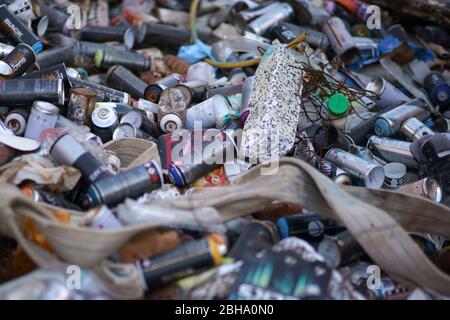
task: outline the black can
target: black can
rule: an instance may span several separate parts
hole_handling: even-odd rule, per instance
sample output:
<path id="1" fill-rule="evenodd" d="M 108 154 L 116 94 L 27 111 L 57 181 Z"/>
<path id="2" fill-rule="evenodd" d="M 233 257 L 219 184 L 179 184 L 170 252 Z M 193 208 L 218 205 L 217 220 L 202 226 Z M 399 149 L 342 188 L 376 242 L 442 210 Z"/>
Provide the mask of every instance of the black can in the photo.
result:
<path id="1" fill-rule="evenodd" d="M 175 249 L 170 251 L 148 259 L 137 261 L 137 267 L 141 272 L 145 281 L 147 291 L 152 290 L 177 279 L 191 275 L 204 268 L 211 267 L 220 264 L 222 260 L 222 255 L 224 251 L 223 247 L 210 237 L 191 241 L 182 244 Z"/>
<path id="2" fill-rule="evenodd" d="M 0 5 L 0 32 L 9 40 L 15 44 L 24 43 L 29 45 L 36 53 L 41 51 L 43 46 L 38 37 L 13 14 L 8 10 L 6 5 Z"/>
<path id="3" fill-rule="evenodd" d="M 284 24 L 275 24 L 277 25 L 273 26 L 270 32 L 273 36 L 281 42 L 286 44 L 291 42 L 292 41 L 296 38 L 295 34 Z"/>
<path id="4" fill-rule="evenodd" d="M 241 235 L 231 249 L 228 255 L 238 260 L 241 260 L 255 255 L 265 249 L 271 248 L 274 244 L 280 240 L 280 235 L 275 225 L 269 221 L 256 221 L 248 224 L 243 231 Z"/>
<path id="5" fill-rule="evenodd" d="M 121 91 L 129 93 L 133 98 L 138 99 L 143 98 L 147 84 L 129 70 L 121 65 L 115 65 L 108 70 L 105 80 L 108 86 Z"/>
<path id="6" fill-rule="evenodd" d="M 19 43 L 13 51 L 8 54 L 0 63 L 0 78 L 9 79 L 18 77 L 22 75 L 33 66 L 36 61 L 36 56 L 34 50 L 28 45 L 24 43 Z"/>
<path id="7" fill-rule="evenodd" d="M 95 55 L 94 60 L 96 67 L 110 67 L 116 65 L 121 65 L 133 71 L 146 71 L 150 69 L 151 65 L 151 58 L 145 56 L 144 54 L 136 52 L 127 52 L 116 50 L 112 48 L 105 48 L 107 49 L 98 50 Z"/>
<path id="8" fill-rule="evenodd" d="M 115 41 L 124 43 L 128 48 L 133 48 L 135 40 L 135 36 L 134 32 L 132 28 L 126 28 L 114 26 L 113 27 L 109 26 L 87 25 L 80 29 L 80 39 L 84 41 L 100 42 L 104 42 Z"/>
<path id="9" fill-rule="evenodd" d="M 64 84 L 62 79 L 54 80 L 26 79 L 12 79 L 8 80 L 0 80 L 0 105 L 19 106 L 31 106 L 34 101 L 44 101 L 60 105 L 60 106 L 64 105 Z"/>
<path id="10" fill-rule="evenodd" d="M 95 108 L 91 115 L 92 128 L 92 132 L 97 135 L 101 139 L 104 144 L 112 139 L 113 132 L 117 127 L 119 123 L 119 119 L 117 111 L 113 107 L 109 106 L 100 106 Z"/>
<path id="11" fill-rule="evenodd" d="M 61 47 L 56 47 L 46 50 L 39 52 L 36 57 L 36 61 L 38 66 L 41 70 L 55 65 L 64 63 L 65 64 L 70 64 L 74 57 L 74 51 L 73 46 L 65 46 Z"/>
<path id="12" fill-rule="evenodd" d="M 94 207 L 102 203 L 110 207 L 112 207 L 122 202 L 127 198 L 131 198 L 135 199 L 145 193 L 150 192 L 161 187 L 163 182 L 161 170 L 153 160 L 142 165 L 121 173 L 115 176 L 110 176 L 95 183 L 90 185 L 80 196 L 78 200 L 79 204 L 84 208 Z"/>
<path id="13" fill-rule="evenodd" d="M 23 79 L 32 79 L 51 80 L 55 80 L 62 79 L 63 81 L 65 91 L 68 92 L 72 86 L 70 82 L 68 77 L 67 70 L 64 63 L 54 65 L 40 70 L 28 73 L 20 78 Z"/>
<path id="14" fill-rule="evenodd" d="M 73 87 L 82 87 L 92 89 L 96 92 L 97 96 L 97 102 L 115 102 L 127 104 L 130 102 L 130 97 L 128 93 L 120 91 L 104 86 L 88 81 L 69 76 L 69 80 Z"/>
<path id="15" fill-rule="evenodd" d="M 190 97 L 189 102 L 192 103 L 199 103 L 205 100 L 207 91 L 207 86 L 205 83 L 198 81 L 192 80 L 194 81 L 191 81 L 176 85 L 174 88 L 178 89 L 182 91 L 184 95 Z"/>
<path id="16" fill-rule="evenodd" d="M 99 163 L 92 154 L 87 151 L 82 145 L 69 134 L 64 134 L 57 139 L 50 148 L 49 154 L 58 164 L 71 166 L 76 168 L 81 172 L 83 180 L 87 183 L 94 183 L 105 179 L 106 178 L 111 176 L 106 167 Z"/>
<path id="17" fill-rule="evenodd" d="M 90 58 L 94 58 L 97 52 L 98 51 L 107 49 L 108 47 L 113 48 L 116 50 L 126 52 L 127 48 L 123 45 L 112 45 L 103 43 L 99 43 L 86 41 L 76 41 L 74 44 L 74 51 L 77 56 L 85 56 Z"/>
<path id="18" fill-rule="evenodd" d="M 345 228 L 335 220 L 331 219 L 315 214 L 299 214 L 280 218 L 277 223 L 280 233 L 282 239 L 293 236 L 301 238 L 310 241 L 319 241 L 323 239 L 325 234 L 335 234 L 345 230 Z"/>

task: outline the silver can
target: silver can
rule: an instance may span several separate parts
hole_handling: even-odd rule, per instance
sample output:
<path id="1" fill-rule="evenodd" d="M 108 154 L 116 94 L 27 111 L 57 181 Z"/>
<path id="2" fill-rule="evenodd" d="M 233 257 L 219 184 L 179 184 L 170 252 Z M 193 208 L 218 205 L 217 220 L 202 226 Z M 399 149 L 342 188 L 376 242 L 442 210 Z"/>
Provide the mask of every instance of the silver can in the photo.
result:
<path id="1" fill-rule="evenodd" d="M 399 105 L 403 103 L 412 100 L 409 98 L 398 89 L 394 86 L 388 81 L 380 77 L 378 77 L 371 80 L 366 86 L 366 90 L 374 93 L 378 96 L 374 101 L 381 110 L 383 110 L 390 107 Z"/>
<path id="2" fill-rule="evenodd" d="M 43 131 L 50 128 L 55 128 L 56 123 L 59 111 L 59 108 L 52 104 L 47 102 L 41 101 L 35 101 L 33 104 L 26 128 L 24 136 L 31 139 L 37 140 Z"/>
<path id="3" fill-rule="evenodd" d="M 294 12 L 293 8 L 287 3 L 279 3 L 279 4 L 261 16 L 254 20 L 248 25 L 247 30 L 258 35 L 262 35 L 278 22 L 286 19 L 290 17 Z"/>
<path id="4" fill-rule="evenodd" d="M 197 122 L 201 123 L 202 129 L 213 128 L 215 125 L 219 128 L 223 126 L 229 118 L 229 112 L 230 114 L 229 106 L 225 97 L 221 95 L 216 95 L 192 107 L 187 110 L 186 115 L 185 127 L 188 129 L 194 129 L 194 124 Z"/>
<path id="5" fill-rule="evenodd" d="M 397 163 L 393 162 L 395 163 L 390 163 L 384 166 L 385 179 L 384 184 L 387 188 L 392 189 L 396 189 L 402 186 L 406 183 L 406 177 L 407 169 L 405 165 L 401 163 Z"/>
<path id="6" fill-rule="evenodd" d="M 397 107 L 378 116 L 375 122 L 374 127 L 375 132 L 378 136 L 382 136 L 389 137 L 394 135 L 398 133 L 401 126 L 405 121 L 413 117 L 416 117 L 422 119 L 428 118 L 431 114 L 428 109 L 429 107 L 428 103 L 422 98 L 418 98 L 403 104 Z"/>
<path id="7" fill-rule="evenodd" d="M 343 170 L 347 172 L 361 185 L 370 188 L 381 188 L 384 182 L 384 172 L 383 167 L 370 162 L 360 158 L 350 153 L 337 148 L 332 148 L 325 155 L 324 159 L 339 167 Z"/>
<path id="8" fill-rule="evenodd" d="M 125 138 L 134 138 L 143 139 L 151 141 L 155 141 L 155 139 L 142 131 L 131 124 L 127 123 L 122 123 L 115 129 L 112 136 L 113 140 L 119 140 Z"/>
<path id="9" fill-rule="evenodd" d="M 418 164 L 411 153 L 410 148 L 411 143 L 405 141 L 382 137 L 376 136 L 375 135 L 370 137 L 367 144 L 367 148 L 372 151 L 375 155 L 380 157 L 388 162 L 395 162 L 402 163 L 409 168 L 416 169 L 418 168 Z"/>
<path id="10" fill-rule="evenodd" d="M 429 178 L 425 178 L 425 179 L 409 184 L 403 186 L 396 191 L 409 194 L 415 195 L 427 198 L 438 203 L 442 201 L 442 196 L 443 192 L 439 184 L 435 179 Z"/>
<path id="11" fill-rule="evenodd" d="M 422 122 L 416 118 L 412 118 L 404 122 L 400 129 L 400 131 L 408 140 L 413 141 L 419 139 L 425 135 L 429 134 L 430 135 L 434 135 L 434 131 L 429 128 Z"/>
<path id="12" fill-rule="evenodd" d="M 331 46 L 339 57 L 346 63 L 351 62 L 358 52 L 357 46 L 353 38 L 347 29 L 342 19 L 337 17 L 333 17 L 321 24 L 323 32 L 325 33 L 330 41 Z"/>

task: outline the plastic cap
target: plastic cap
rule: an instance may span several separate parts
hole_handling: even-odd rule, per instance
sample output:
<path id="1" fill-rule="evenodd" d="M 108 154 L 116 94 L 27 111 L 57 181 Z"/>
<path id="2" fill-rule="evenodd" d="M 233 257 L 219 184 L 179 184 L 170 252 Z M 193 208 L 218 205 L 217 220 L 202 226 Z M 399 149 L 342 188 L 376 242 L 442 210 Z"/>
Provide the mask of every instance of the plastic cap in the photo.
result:
<path id="1" fill-rule="evenodd" d="M 169 133 L 173 132 L 182 127 L 182 122 L 179 116 L 175 114 L 171 113 L 170 113 L 163 116 L 160 121 L 160 126 L 162 130 Z"/>
<path id="2" fill-rule="evenodd" d="M 384 119 L 382 118 L 380 118 L 375 121 L 374 128 L 375 133 L 380 136 L 390 137 L 391 135 L 391 129 L 388 122 Z"/>
<path id="3" fill-rule="evenodd" d="M 348 111 L 349 107 L 349 102 L 347 98 L 344 94 L 340 93 L 338 93 L 331 96 L 327 104 L 329 112 L 334 116 L 341 116 L 345 115 Z"/>

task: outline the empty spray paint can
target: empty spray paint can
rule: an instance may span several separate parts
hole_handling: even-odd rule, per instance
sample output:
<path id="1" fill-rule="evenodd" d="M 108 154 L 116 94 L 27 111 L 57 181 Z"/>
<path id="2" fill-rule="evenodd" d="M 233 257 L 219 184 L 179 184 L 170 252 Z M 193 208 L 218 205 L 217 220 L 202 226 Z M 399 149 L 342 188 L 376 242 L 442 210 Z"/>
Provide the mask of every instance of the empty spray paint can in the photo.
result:
<path id="1" fill-rule="evenodd" d="M 225 97 L 221 95 L 216 95 L 198 104 L 191 107 L 187 110 L 186 115 L 185 127 L 188 129 L 194 129 L 197 121 L 203 129 L 209 128 L 213 128 L 215 125 L 219 128 L 223 126 L 229 119 L 230 109 L 229 105 Z"/>
<path id="2" fill-rule="evenodd" d="M 174 132 L 178 129 L 182 128 L 186 115 L 186 105 L 185 98 L 182 91 L 178 89 L 173 88 L 169 88 L 164 91 L 159 101 L 158 108 L 158 117 L 159 125 L 162 131 L 170 133 L 170 132 Z"/>
<path id="3" fill-rule="evenodd" d="M 54 65 L 50 67 L 25 74 L 25 75 L 21 76 L 21 79 L 33 79 L 50 80 L 63 79 L 64 89 L 68 91 L 71 87 L 68 76 L 66 66 L 62 63 L 60 64 Z"/>
<path id="4" fill-rule="evenodd" d="M 275 24 L 283 20 L 289 19 L 289 18 L 294 12 L 291 6 L 287 3 L 279 3 L 275 6 L 268 12 L 257 18 L 247 25 L 247 30 L 259 35 L 263 35 L 267 31 Z"/>
<path id="5" fill-rule="evenodd" d="M 430 113 L 428 110 L 428 105 L 426 101 L 422 98 L 419 98 L 403 104 L 393 109 L 378 116 L 375 122 L 374 127 L 375 133 L 380 136 L 384 136 L 389 137 L 397 134 L 401 126 L 404 122 L 410 118 L 415 117 L 421 119 L 430 117 Z"/>
<path id="6" fill-rule="evenodd" d="M 113 132 L 118 125 L 119 121 L 118 115 L 116 111 L 113 107 L 107 106 L 101 106 L 96 108 L 95 108 L 91 115 L 92 128 L 92 132 L 97 135 L 101 139 L 104 144 L 112 139 Z"/>
<path id="7" fill-rule="evenodd" d="M 100 50 L 96 52 L 94 60 L 96 67 L 110 67 L 116 65 L 121 65 L 133 71 L 145 71 L 150 69 L 151 65 L 151 58 L 145 56 L 144 54 L 136 52 L 128 52 L 124 51 L 116 50 L 112 48 L 108 48 Z"/>
<path id="8" fill-rule="evenodd" d="M 432 135 L 434 134 L 433 130 L 432 130 L 423 123 L 416 118 L 411 118 L 403 123 L 400 129 L 400 131 L 408 140 L 413 141 L 419 139 L 425 135 L 429 134 Z"/>
<path id="9" fill-rule="evenodd" d="M 228 255 L 237 260 L 241 260 L 251 255 L 255 255 L 265 249 L 270 249 L 274 244 L 280 240 L 280 236 L 276 226 L 271 221 L 254 221 L 256 222 L 251 222 L 242 230 L 241 234 L 231 249 Z"/>
<path id="10" fill-rule="evenodd" d="M 321 241 L 318 247 L 318 252 L 324 256 L 326 261 L 327 265 L 333 269 L 347 264 L 364 255 L 365 253 L 364 251 L 358 243 L 348 231 L 345 231 L 335 236 L 325 239 Z"/>
<path id="11" fill-rule="evenodd" d="M 215 240 L 218 236 L 214 237 L 208 236 L 208 237 L 183 243 L 175 249 L 148 259 L 137 261 L 137 267 L 141 274 L 147 291 L 159 288 L 162 285 L 193 274 L 202 269 L 215 266 L 220 264 L 222 260 L 222 256 L 226 253 L 226 245 Z"/>
<path id="12" fill-rule="evenodd" d="M 351 185 L 351 176 L 346 172 L 328 161 L 325 160 L 317 156 L 315 158 L 315 165 L 318 170 L 335 182 L 342 185 Z"/>
<path id="13" fill-rule="evenodd" d="M 29 69 L 33 66 L 36 60 L 36 55 L 32 48 L 28 45 L 24 43 L 21 43 L 16 46 L 16 48 L 7 55 L 0 63 L 0 77 L 5 79 L 18 77 L 22 75 Z"/>
<path id="14" fill-rule="evenodd" d="M 36 56 L 36 62 L 39 68 L 42 69 L 54 66 L 54 65 L 63 63 L 70 64 L 74 57 L 74 51 L 73 46 L 65 46 L 59 47 L 60 46 L 52 48 L 39 52 Z"/>
<path id="15" fill-rule="evenodd" d="M 135 138 L 147 140 L 152 141 L 156 143 L 156 139 L 137 128 L 132 124 L 128 123 L 120 123 L 114 131 L 112 136 L 113 140 L 117 140 L 125 138 Z"/>
<path id="16" fill-rule="evenodd" d="M 12 110 L 7 114 L 4 122 L 14 133 L 15 135 L 20 136 L 24 134 L 27 123 L 29 116 L 29 111 L 25 109 L 21 109 L 17 108 Z"/>
<path id="17" fill-rule="evenodd" d="M 206 97 L 208 99 L 216 95 L 230 96 L 233 95 L 238 94 L 242 92 L 242 89 L 243 83 L 239 83 L 237 84 L 225 85 L 221 85 L 207 88 Z"/>
<path id="18" fill-rule="evenodd" d="M 334 164 L 349 173 L 353 177 L 363 186 L 370 188 L 379 188 L 383 185 L 384 179 L 384 172 L 383 167 L 370 162 L 360 158 L 348 152 L 336 148 L 332 148 L 325 155 L 324 159 Z"/>
<path id="19" fill-rule="evenodd" d="M 131 71 L 120 65 L 117 65 L 110 68 L 107 73 L 105 78 L 105 82 L 110 86 L 115 89 L 125 92 L 129 93 L 133 98 L 139 99 L 144 97 L 144 93 L 147 86 L 147 84 L 135 75 Z"/>
<path id="20" fill-rule="evenodd" d="M 80 171 L 85 182 L 89 183 L 93 183 L 111 176 L 106 167 L 99 163 L 93 155 L 85 149 L 85 147 L 76 140 L 69 134 L 64 134 L 57 139 L 50 148 L 49 154 L 55 161 L 57 163 L 61 165 L 68 165 L 76 168 Z"/>
<path id="21" fill-rule="evenodd" d="M 367 144 L 367 148 L 371 150 L 375 155 L 380 157 L 388 162 L 395 162 L 402 163 L 409 168 L 418 168 L 418 164 L 414 158 L 410 150 L 411 143 L 405 141 L 382 137 L 377 136 L 373 135 L 375 136 L 370 137 Z"/>
<path id="22" fill-rule="evenodd" d="M 443 192 L 441 187 L 438 181 L 432 178 L 426 178 L 419 181 L 409 184 L 405 185 L 398 189 L 399 192 L 415 195 L 427 198 L 433 201 L 438 202 L 442 202 L 442 196 Z"/>
<path id="23" fill-rule="evenodd" d="M 344 231 L 345 227 L 335 220 L 324 217 L 316 214 L 309 213 L 304 213 L 280 218 L 277 223 L 277 225 L 282 239 L 287 238 L 292 236 L 301 238 L 310 241 L 318 241 L 322 240 L 325 234 L 335 234 Z"/>
<path id="24" fill-rule="evenodd" d="M 255 20 L 265 14 L 269 13 L 277 8 L 279 3 L 275 3 L 271 2 L 273 3 L 268 3 L 260 5 L 261 6 L 253 7 L 249 8 L 247 4 L 240 6 L 235 4 L 232 10 L 232 20 L 234 24 L 240 31 L 242 33 L 244 32 L 248 25 L 252 20 Z M 243 9 L 237 12 L 235 8 L 238 8 Z"/>
<path id="25" fill-rule="evenodd" d="M 80 29 L 80 39 L 84 41 L 102 42 L 115 41 L 124 43 L 126 47 L 131 48 L 134 46 L 135 40 L 135 35 L 132 28 L 127 28 L 106 26 L 102 26 L 89 24 Z"/>
<path id="26" fill-rule="evenodd" d="M 347 64 L 351 62 L 357 54 L 358 50 L 355 42 L 353 38 L 347 29 L 342 19 L 336 17 L 332 17 L 322 24 L 322 29 L 329 39 L 331 45 L 334 50 L 339 57 Z"/>
<path id="27" fill-rule="evenodd" d="M 12 42 L 15 44 L 24 43 L 30 46 L 37 53 L 42 50 L 42 44 L 37 36 L 26 26 L 12 13 L 8 10 L 7 6 L 3 4 L 4 5 L 0 5 L 0 32 Z"/>
<path id="28" fill-rule="evenodd" d="M 150 192 L 161 187 L 162 183 L 163 183 L 161 171 L 157 164 L 153 160 L 142 165 L 116 175 L 107 177 L 92 184 L 81 194 L 78 200 L 80 204 L 83 208 L 88 208 L 96 206 L 102 203 L 110 207 L 117 205 L 127 198 L 136 198 L 147 192 Z"/>
<path id="29" fill-rule="evenodd" d="M 91 115 L 95 107 L 96 99 L 96 93 L 94 90 L 86 88 L 72 88 L 70 91 L 70 97 L 68 106 L 67 111 L 67 118 L 71 120 L 80 125 L 89 125 L 91 120 Z"/>
<path id="30" fill-rule="evenodd" d="M 175 86 L 174 88 L 180 89 L 181 90 L 185 90 L 187 96 L 190 97 L 189 102 L 190 103 L 198 103 L 204 100 L 206 96 L 207 89 L 207 85 L 204 82 L 196 80 L 191 80 L 193 81 L 186 82 Z"/>
<path id="31" fill-rule="evenodd" d="M 43 131 L 50 128 L 55 128 L 56 123 L 59 111 L 59 108 L 52 104 L 47 102 L 41 101 L 35 101 L 32 106 L 31 111 L 27 124 L 24 135 L 27 138 L 38 140 L 38 139 Z"/>
<path id="32" fill-rule="evenodd" d="M 246 78 L 243 84 L 242 89 L 242 96 L 241 109 L 240 122 L 243 127 L 244 125 L 250 112 L 249 108 L 249 104 L 251 93 L 253 89 L 254 83 L 254 76 L 253 76 Z"/>
<path id="33" fill-rule="evenodd" d="M 198 148 L 194 147 L 191 154 L 191 159 L 186 160 L 182 163 L 181 161 L 173 161 L 168 169 L 171 182 L 177 186 L 184 187 L 194 182 L 225 163 L 232 156 L 234 160 L 234 152 L 236 148 L 234 141 L 225 134 L 221 134 L 215 137 L 212 141 L 206 144 L 202 144 L 202 148 Z"/>
<path id="34" fill-rule="evenodd" d="M 398 89 L 385 79 L 379 77 L 371 80 L 366 86 L 366 90 L 375 93 L 377 97 L 373 100 L 381 110 L 383 110 L 389 107 L 396 106 L 409 101 L 412 100 L 409 98 Z"/>
<path id="35" fill-rule="evenodd" d="M 323 48 L 323 49 L 327 48 L 330 44 L 328 37 L 323 33 L 317 30 L 303 26 L 295 25 L 297 24 L 287 23 L 283 23 L 282 25 L 289 29 L 295 37 L 301 34 L 306 33 L 308 35 L 305 41 L 312 46 L 316 48 Z"/>
<path id="36" fill-rule="evenodd" d="M 132 110 L 123 115 L 119 123 L 128 123 L 150 135 L 155 138 L 157 138 L 161 135 L 161 131 L 157 123 L 151 119 L 146 116 L 145 112 L 137 109 L 138 110 Z"/>
<path id="37" fill-rule="evenodd" d="M 450 105 L 450 87 L 445 77 L 439 72 L 431 72 L 424 80 L 424 87 L 427 92 L 431 98 L 432 102 L 437 105 L 444 107 Z"/>
<path id="38" fill-rule="evenodd" d="M 286 24 L 283 24 L 279 23 L 277 24 L 271 28 L 270 33 L 277 39 L 282 43 L 287 44 L 294 40 L 296 36 L 292 31 L 291 29 L 286 26 Z"/>
<path id="39" fill-rule="evenodd" d="M 62 106 L 64 103 L 64 85 L 62 79 L 54 80 L 26 79 L 11 79 L 9 80 L 0 80 L 0 105 L 10 105 L 12 104 L 16 106 L 25 105 L 30 105 L 37 100 L 41 100 L 57 104 Z"/>
<path id="40" fill-rule="evenodd" d="M 394 189 L 396 189 L 402 186 L 406 183 L 406 177 L 407 169 L 405 165 L 401 163 L 393 162 L 384 166 L 385 179 L 384 184 L 387 188 Z"/>
<path id="41" fill-rule="evenodd" d="M 120 91 L 88 81 L 69 76 L 69 80 L 74 87 L 82 87 L 94 90 L 96 93 L 98 102 L 117 102 L 127 104 L 130 102 L 130 97 L 128 93 Z"/>
<path id="42" fill-rule="evenodd" d="M 155 83 L 147 87 L 144 94 L 145 99 L 158 104 L 161 94 L 165 89 L 174 87 L 179 84 L 182 80 L 183 79 L 182 75 L 175 73 L 173 73 L 159 80 Z"/>
<path id="43" fill-rule="evenodd" d="M 77 56 L 86 56 L 93 59 L 98 51 L 107 49 L 108 47 L 120 51 L 127 52 L 127 48 L 125 46 L 121 45 L 112 45 L 103 43 L 99 43 L 86 41 L 78 41 L 74 43 L 74 52 L 75 52 Z"/>

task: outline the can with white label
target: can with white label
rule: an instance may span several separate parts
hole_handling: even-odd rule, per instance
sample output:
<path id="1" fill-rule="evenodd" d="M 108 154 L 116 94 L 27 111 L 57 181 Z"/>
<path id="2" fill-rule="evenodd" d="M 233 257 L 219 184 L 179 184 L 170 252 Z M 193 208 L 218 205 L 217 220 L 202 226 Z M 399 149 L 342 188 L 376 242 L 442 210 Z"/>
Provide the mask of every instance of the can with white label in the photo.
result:
<path id="1" fill-rule="evenodd" d="M 43 131 L 50 128 L 55 128 L 56 123 L 59 111 L 59 108 L 52 104 L 47 102 L 41 101 L 35 101 L 33 104 L 26 128 L 24 136 L 31 139 L 37 140 Z"/>

